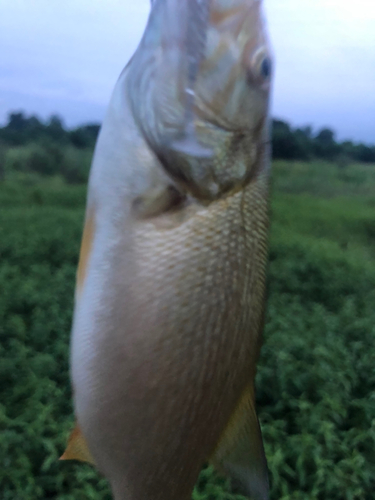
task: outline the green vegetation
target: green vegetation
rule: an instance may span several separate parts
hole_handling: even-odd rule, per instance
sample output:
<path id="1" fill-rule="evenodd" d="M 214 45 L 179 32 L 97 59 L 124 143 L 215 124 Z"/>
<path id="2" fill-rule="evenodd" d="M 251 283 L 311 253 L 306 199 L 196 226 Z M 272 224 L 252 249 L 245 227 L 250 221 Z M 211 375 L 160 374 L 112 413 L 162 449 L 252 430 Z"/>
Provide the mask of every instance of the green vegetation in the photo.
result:
<path id="1" fill-rule="evenodd" d="M 87 180 L 92 152 L 100 128 L 99 124 L 88 124 L 68 131 L 59 116 L 52 116 L 45 123 L 35 116 L 27 117 L 21 112 L 9 113 L 8 122 L 4 127 L 0 127 L 0 181 L 13 172 L 36 173 L 43 175 L 60 175 L 69 183 L 81 183 Z M 324 128 L 314 133 L 311 127 L 306 127 L 293 129 L 288 123 L 280 120 L 273 120 L 272 134 L 273 152 L 274 159 L 280 159 L 310 161 L 314 159 L 334 161 L 342 171 L 352 162 L 375 163 L 375 147 L 349 141 L 340 143 L 336 141 L 334 132 L 328 128 Z"/>
<path id="2" fill-rule="evenodd" d="M 41 122 L 36 116 L 26 118 L 23 113 L 11 113 L 6 126 L 0 128 L 0 180 L 6 178 L 14 173 L 32 174 L 36 173 L 45 176 L 61 175 L 69 184 L 83 183 L 87 181 L 93 149 L 99 130 L 100 126 L 96 124 L 85 125 L 72 130 L 67 130 L 59 117 L 53 116 L 45 123 Z"/>
<path id="3" fill-rule="evenodd" d="M 257 380 L 258 406 L 269 465 L 273 500 L 370 500 L 375 490 L 375 372 L 374 366 L 375 305 L 375 169 L 372 165 L 348 164 L 344 169 L 332 163 L 317 162 L 307 163 L 275 162 L 274 170 L 267 326 Z M 11 168 L 0 186 L 0 435 L 0 499 L 5 500 L 57 499 L 62 500 L 111 499 L 106 482 L 88 465 L 58 461 L 73 421 L 68 370 L 68 347 L 73 300 L 74 279 L 84 211 L 85 186 L 68 184 L 65 176 L 40 176 L 42 160 L 34 169 Z M 230 489 L 228 482 L 206 467 L 202 472 L 193 495 L 195 500 L 240 500 Z M 14 161 L 32 145 L 26 143 L 10 153 Z M 73 145 L 60 146 L 66 156 Z M 92 150 L 76 149 L 89 156 Z M 34 149 L 42 157 L 47 151 Z"/>
<path id="4" fill-rule="evenodd" d="M 344 168 L 351 162 L 356 161 L 367 163 L 375 163 L 375 147 L 366 145 L 361 143 L 354 143 L 351 141 L 337 142 L 335 138 L 335 134 L 330 128 L 323 128 L 315 134 L 310 126 L 293 129 L 289 124 L 284 121 L 278 120 L 273 120 L 272 134 L 273 150 L 273 156 L 275 159 L 302 160 L 323 159 L 337 162 L 339 167 Z"/>

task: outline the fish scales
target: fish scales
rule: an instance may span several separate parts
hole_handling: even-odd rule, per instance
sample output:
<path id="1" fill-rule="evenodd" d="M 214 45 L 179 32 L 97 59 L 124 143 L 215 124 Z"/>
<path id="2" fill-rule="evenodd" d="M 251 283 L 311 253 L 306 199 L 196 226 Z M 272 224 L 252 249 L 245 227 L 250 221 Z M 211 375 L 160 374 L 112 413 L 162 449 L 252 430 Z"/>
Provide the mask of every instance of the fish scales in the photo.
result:
<path id="1" fill-rule="evenodd" d="M 176 37 L 184 5 L 176 0 L 155 0 L 142 43 L 117 83 L 98 141 L 90 177 L 85 227 L 78 270 L 71 353 L 72 377 L 77 425 L 62 458 L 90 461 L 109 479 L 115 500 L 188 500 L 203 463 L 209 460 L 220 470 L 230 475 L 241 491 L 257 500 L 268 499 L 267 467 L 255 408 L 254 381 L 264 322 L 268 221 L 269 143 L 268 109 L 270 85 L 268 44 L 257 0 L 211 0 L 203 60 L 201 45 L 188 51 L 164 42 L 162 30 L 175 18 L 172 32 Z M 186 102 L 182 90 L 190 83 L 187 74 L 179 70 L 186 55 L 198 57 L 199 65 L 193 115 L 194 139 L 187 134 L 184 141 L 197 140 L 209 155 L 195 156 L 196 147 L 179 151 L 173 148 L 173 142 L 186 128 Z M 229 78 L 217 87 L 217 74 Z"/>
<path id="2" fill-rule="evenodd" d="M 142 484 L 150 483 L 149 497 L 159 498 L 157 492 L 169 487 L 170 475 L 181 475 L 175 469 L 179 463 L 186 474 L 184 465 L 191 462 L 199 464 L 213 453 L 218 432 L 229 418 L 231 410 L 253 376 L 250 370 L 259 351 L 252 347 L 257 339 L 262 318 L 262 302 L 264 295 L 264 269 L 260 266 L 257 274 L 250 273 L 254 258 L 263 261 L 265 257 L 265 231 L 259 239 L 251 237 L 260 224 L 265 224 L 266 205 L 262 191 L 251 183 L 246 189 L 211 206 L 209 212 L 197 213 L 175 229 L 159 228 L 157 223 L 147 222 L 135 229 L 135 251 L 143 265 L 131 294 L 135 299 L 114 306 L 114 310 L 121 310 L 129 323 L 121 327 L 126 331 L 137 325 L 137 346 L 127 346 L 128 338 L 121 336 L 109 346 L 105 335 L 98 348 L 103 363 L 117 364 L 116 355 L 120 356 L 120 363 L 128 363 L 128 380 L 120 379 L 121 387 L 116 388 L 116 373 L 103 381 L 104 387 L 97 387 L 98 394 L 92 396 L 99 399 L 106 387 L 111 386 L 116 398 L 115 407 L 123 408 L 125 412 L 119 420 L 119 413 L 107 416 L 105 407 L 99 406 L 91 416 L 99 421 L 106 420 L 113 433 L 113 442 L 106 438 L 113 457 L 121 443 L 120 455 L 125 452 L 129 459 L 127 481 L 139 481 L 139 469 L 143 471 Z M 115 423 L 127 421 L 126 435 L 121 431 L 123 441 L 119 442 Z M 151 344 L 147 335 L 154 324 L 160 324 L 159 335 L 154 336 Z M 243 224 L 242 211 L 252 213 L 254 217 L 247 228 Z M 170 438 L 170 428 L 177 429 L 174 451 Z M 137 358 L 124 359 L 123 352 L 138 351 Z M 140 449 L 146 433 L 148 441 L 141 454 Z M 188 366 L 184 361 L 187 353 L 192 354 Z M 249 331 L 245 339 L 240 333 L 244 327 Z M 178 246 L 185 239 L 191 240 L 190 245 Z M 203 457 L 198 460 L 196 441 Z M 138 319 L 146 307 L 147 317 Z M 196 480 L 196 469 L 192 477 L 191 488 Z M 229 397 L 234 399 L 232 405 L 227 406 Z M 210 331 L 209 338 L 204 336 L 205 329 Z M 154 417 L 161 414 L 164 418 L 159 421 Z M 184 406 L 179 396 L 182 391 L 184 398 Z M 158 450 L 157 457 L 153 456 L 152 449 Z M 108 278 L 116 283 L 117 275 Z M 137 395 L 141 392 L 143 397 L 138 401 Z M 162 473 L 166 466 L 170 474 Z M 112 323 L 117 323 L 112 312 Z M 138 461 L 133 450 L 138 450 Z M 245 372 L 240 374 L 233 366 Z M 132 391 L 120 389 L 129 386 Z M 216 336 L 218 343 L 211 342 Z M 173 351 L 168 347 L 172 341 Z M 143 393 L 146 386 L 149 394 Z M 125 400 L 121 402 L 121 392 Z"/>

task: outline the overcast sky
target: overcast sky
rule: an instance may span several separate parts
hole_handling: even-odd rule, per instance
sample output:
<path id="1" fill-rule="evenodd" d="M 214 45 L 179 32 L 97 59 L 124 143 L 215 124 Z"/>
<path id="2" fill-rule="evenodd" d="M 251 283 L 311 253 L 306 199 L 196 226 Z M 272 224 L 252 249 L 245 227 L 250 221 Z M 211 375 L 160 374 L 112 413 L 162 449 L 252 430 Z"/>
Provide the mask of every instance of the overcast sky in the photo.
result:
<path id="1" fill-rule="evenodd" d="M 0 0 L 0 123 L 4 123 L 9 110 L 25 110 L 28 114 L 35 113 L 44 118 L 53 113 L 60 114 L 68 126 L 101 120 L 117 77 L 136 47 L 144 29 L 149 9 L 149 0 Z M 273 115 L 288 120 L 295 126 L 311 124 L 316 128 L 327 125 L 336 130 L 340 139 L 350 138 L 375 144 L 375 0 L 265 0 L 269 30 L 277 61 L 273 103 Z"/>

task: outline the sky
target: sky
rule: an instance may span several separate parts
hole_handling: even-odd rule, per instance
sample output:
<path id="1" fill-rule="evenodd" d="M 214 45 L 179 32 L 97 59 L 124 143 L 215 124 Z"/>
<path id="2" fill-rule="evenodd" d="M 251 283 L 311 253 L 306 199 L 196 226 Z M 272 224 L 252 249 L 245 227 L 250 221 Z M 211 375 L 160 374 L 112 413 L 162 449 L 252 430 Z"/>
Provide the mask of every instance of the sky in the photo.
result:
<path id="1" fill-rule="evenodd" d="M 58 113 L 69 127 L 84 123 L 101 121 L 115 83 L 122 69 L 136 48 L 144 29 L 149 11 L 149 0 L 26 0 L 0 0 L 0 124 L 4 124 L 10 111 L 22 110 L 29 114 L 36 114 L 44 119 L 53 114 Z M 294 126 L 312 125 L 315 130 L 327 126 L 335 130 L 339 140 L 350 139 L 375 144 L 375 0 L 264 0 L 265 13 L 276 61 L 276 67 L 272 109 L 273 116 L 289 121 Z"/>

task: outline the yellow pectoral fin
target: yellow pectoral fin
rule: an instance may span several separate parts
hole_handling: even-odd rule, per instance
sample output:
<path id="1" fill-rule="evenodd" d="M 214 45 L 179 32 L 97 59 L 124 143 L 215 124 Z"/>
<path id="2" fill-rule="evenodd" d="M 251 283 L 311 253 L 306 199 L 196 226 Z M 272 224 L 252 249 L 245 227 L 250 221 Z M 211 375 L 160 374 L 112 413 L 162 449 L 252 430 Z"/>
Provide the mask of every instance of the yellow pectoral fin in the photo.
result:
<path id="1" fill-rule="evenodd" d="M 83 233 L 79 257 L 79 261 L 78 266 L 76 280 L 76 295 L 80 293 L 82 289 L 86 275 L 87 268 L 89 257 L 90 257 L 95 230 L 95 212 L 94 207 L 87 210 L 85 223 Z"/>
<path id="2" fill-rule="evenodd" d="M 269 493 L 267 462 L 264 451 L 261 433 L 259 424 L 255 409 L 253 387 L 251 386 L 245 392 L 242 397 L 240 402 L 228 424 L 211 459 L 212 464 L 218 469 L 229 475 L 244 495 L 249 496 L 255 500 L 267 500 Z"/>
<path id="3" fill-rule="evenodd" d="M 76 425 L 70 435 L 66 449 L 64 453 L 60 458 L 60 460 L 77 460 L 89 463 L 95 465 L 94 461 L 88 448 L 85 440 L 78 425 Z"/>

